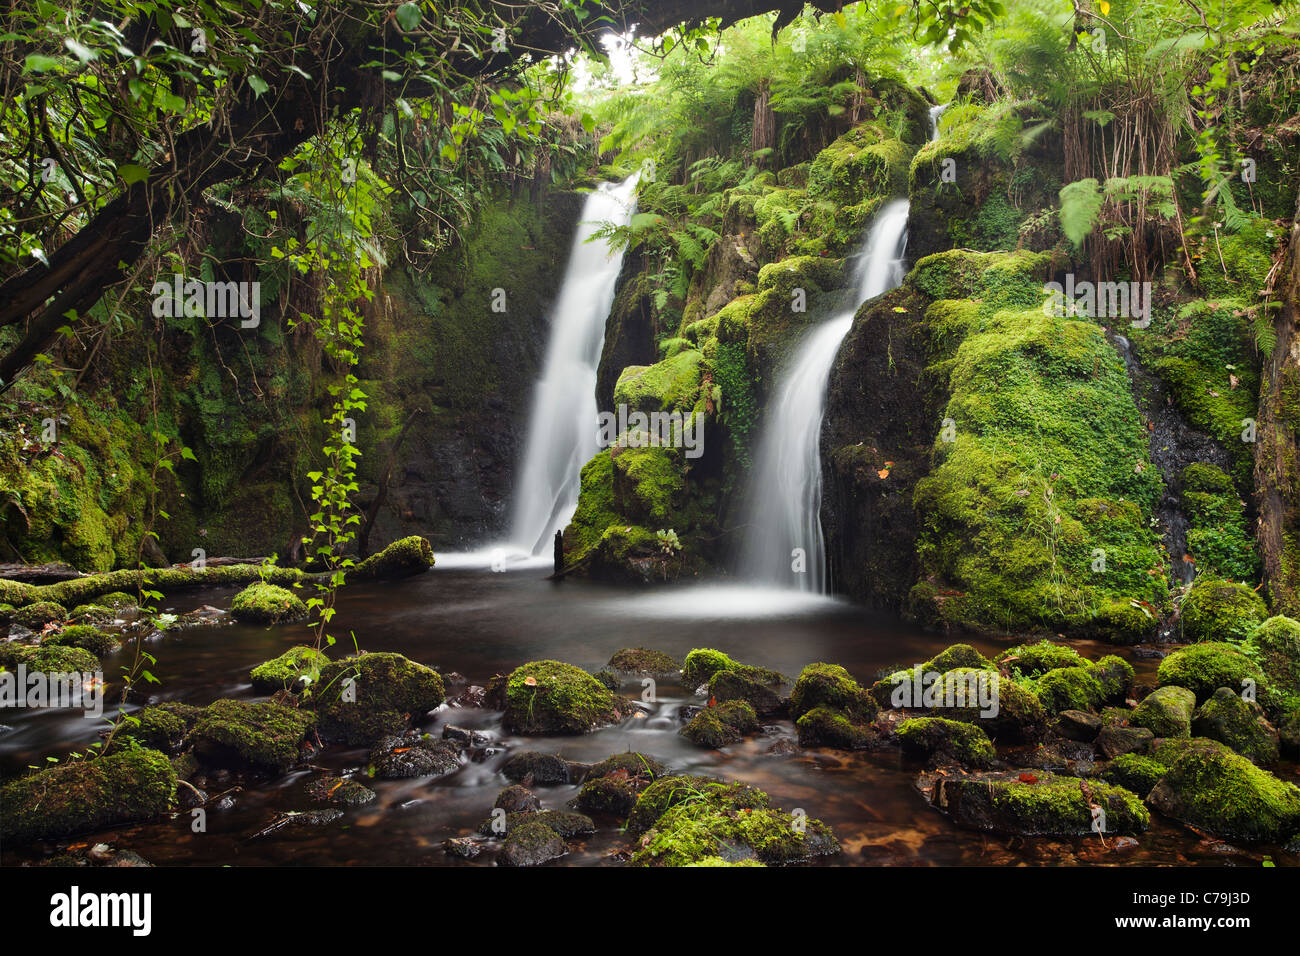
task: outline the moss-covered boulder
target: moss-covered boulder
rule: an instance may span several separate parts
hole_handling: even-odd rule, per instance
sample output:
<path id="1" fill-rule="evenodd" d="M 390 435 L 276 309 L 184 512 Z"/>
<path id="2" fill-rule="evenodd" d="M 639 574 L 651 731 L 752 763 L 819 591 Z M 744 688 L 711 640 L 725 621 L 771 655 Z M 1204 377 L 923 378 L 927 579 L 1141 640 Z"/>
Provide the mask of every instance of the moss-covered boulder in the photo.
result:
<path id="1" fill-rule="evenodd" d="M 674 678 L 680 674 L 680 667 L 670 655 L 658 651 L 642 648 L 624 648 L 614 653 L 607 664 L 608 668 L 617 674 L 654 677 L 659 679 Z"/>
<path id="2" fill-rule="evenodd" d="M 1116 757 L 1103 767 L 1099 775 L 1101 779 L 1130 791 L 1145 799 L 1166 771 L 1168 767 L 1151 757 L 1135 753 L 1126 753 Z"/>
<path id="3" fill-rule="evenodd" d="M 745 700 L 731 700 L 715 706 L 702 709 L 682 728 L 681 734 L 698 746 L 715 749 L 739 742 L 745 735 L 756 732 L 759 726 L 758 718 L 753 707 Z"/>
<path id="4" fill-rule="evenodd" d="M 642 790 L 667 772 L 661 763 L 646 755 L 634 751 L 611 756 L 589 768 L 575 802 L 578 807 L 590 813 L 602 813 L 624 818 L 632 811 Z"/>
<path id="5" fill-rule="evenodd" d="M 176 788 L 176 775 L 165 754 L 146 749 L 130 749 L 92 758 L 68 761 L 0 785 L 0 839 L 19 844 L 41 839 L 55 839 L 124 823 L 148 821 L 171 808 Z"/>
<path id="6" fill-rule="evenodd" d="M 27 645 L 10 642 L 0 644 L 0 667 L 15 669 L 18 664 L 24 664 L 28 673 L 40 672 L 50 674 L 93 674 L 101 668 L 97 657 L 89 651 L 79 647 L 62 646 L 55 644 Z"/>
<path id="7" fill-rule="evenodd" d="M 557 661 L 545 660 L 524 664 L 510 674 L 506 689 L 505 727 L 512 732 L 533 735 L 580 734 L 617 721 L 624 716 L 625 704 L 602 684 L 585 671 L 575 666 Z"/>
<path id="8" fill-rule="evenodd" d="M 219 766 L 247 767 L 283 773 L 300 760 L 300 748 L 316 721 L 315 714 L 271 702 L 251 702 L 223 699 L 210 704 L 198 719 L 190 734 L 194 752 L 200 760 Z"/>
<path id="9" fill-rule="evenodd" d="M 417 737 L 389 736 L 381 739 L 372 747 L 369 757 L 369 769 L 371 776 L 377 779 L 401 779 L 419 777 L 442 777 L 450 774 L 461 768 L 461 757 L 459 749 L 450 741 L 434 739 L 428 733 Z"/>
<path id="10" fill-rule="evenodd" d="M 1134 835 L 1147 830 L 1150 820 L 1149 813 L 1136 795 L 1120 787 L 1105 783 L 1044 773 L 1031 783 L 1015 772 L 937 778 L 931 797 L 933 806 L 947 813 L 957 823 L 983 830 L 1012 835 L 1069 837 L 1085 836 L 1098 831 L 1106 835 Z M 1094 807 L 1102 812 L 1094 816 Z"/>
<path id="11" fill-rule="evenodd" d="M 790 714 L 795 720 L 820 706 L 842 711 L 860 721 L 870 721 L 877 715 L 879 708 L 876 702 L 864 688 L 841 666 L 819 662 L 807 665 L 800 674 L 792 689 L 790 701 Z"/>
<path id="12" fill-rule="evenodd" d="M 904 752 L 936 764 L 954 762 L 977 768 L 989 768 L 996 757 L 996 751 L 986 733 L 980 728 L 970 724 L 936 717 L 924 717 L 904 721 L 898 728 L 898 738 Z"/>
<path id="13" fill-rule="evenodd" d="M 43 637 L 41 644 L 48 646 L 62 646 L 83 648 L 98 657 L 102 657 L 118 648 L 120 644 L 118 637 L 91 625 L 78 624 L 66 627 L 55 633 Z"/>
<path id="14" fill-rule="evenodd" d="M 1270 766 L 1279 760 L 1279 734 L 1266 718 L 1260 705 L 1254 701 L 1247 701 L 1227 687 L 1218 689 L 1195 713 L 1192 729 L 1197 735 L 1220 741 L 1258 765 Z"/>
<path id="15" fill-rule="evenodd" d="M 649 785 L 642 791 L 627 823 L 628 832 L 635 836 L 651 828 L 668 809 L 681 803 L 706 800 L 740 809 L 764 809 L 770 806 L 768 795 L 758 788 L 739 783 L 727 783 L 705 776 L 676 774 L 662 777 Z"/>
<path id="16" fill-rule="evenodd" d="M 1147 798 L 1149 805 L 1167 817 L 1228 839 L 1283 844 L 1300 830 L 1300 788 L 1280 780 L 1243 757 L 1217 745 L 1212 746 L 1184 746 Z M 1157 747 L 1156 758 L 1164 756 Z"/>
<path id="17" fill-rule="evenodd" d="M 719 671 L 726 670 L 735 672 L 748 679 L 767 686 L 777 686 L 786 682 L 785 676 L 772 669 L 737 662 L 723 652 L 712 649 L 693 649 L 686 656 L 682 670 L 682 682 L 689 688 L 697 688 L 709 682 Z"/>
<path id="18" fill-rule="evenodd" d="M 1235 646 L 1221 642 L 1206 642 L 1179 649 L 1162 660 L 1158 670 L 1158 681 L 1161 686 L 1173 685 L 1190 689 L 1196 696 L 1198 703 L 1208 700 L 1219 687 L 1226 687 L 1239 693 L 1248 686 L 1254 686 L 1262 698 L 1266 679 L 1260 667 Z"/>
<path id="19" fill-rule="evenodd" d="M 516 782 L 529 779 L 536 784 L 557 784 L 568 783 L 571 779 L 571 772 L 569 763 L 559 756 L 535 751 L 523 751 L 512 755 L 502 764 L 501 771 L 506 778 Z"/>
<path id="20" fill-rule="evenodd" d="M 1185 738 L 1191 736 L 1191 725 L 1196 706 L 1196 695 L 1191 691 L 1182 687 L 1168 685 L 1158 688 L 1141 701 L 1128 717 L 1128 723 L 1132 726 L 1149 728 L 1156 737 L 1178 737 Z"/>
<path id="21" fill-rule="evenodd" d="M 259 583 L 249 586 L 238 593 L 232 601 L 230 610 L 232 618 L 242 623 L 274 624 L 290 622 L 305 619 L 308 613 L 305 603 L 289 590 L 275 585 Z"/>
<path id="22" fill-rule="evenodd" d="M 120 733 L 133 738 L 144 747 L 173 755 L 181 748 L 191 730 L 204 712 L 203 708 L 179 702 L 165 702 L 160 704 L 148 707 L 129 717 Z"/>
<path id="23" fill-rule="evenodd" d="M 854 750 L 866 749 L 873 745 L 878 736 L 870 723 L 853 717 L 843 711 L 828 707 L 816 707 L 804 714 L 795 721 L 800 746 L 822 746 Z"/>
<path id="24" fill-rule="evenodd" d="M 1181 619 L 1184 637 L 1193 642 L 1239 640 L 1244 638 L 1267 618 L 1267 610 L 1263 601 L 1255 591 L 1244 585 L 1222 579 L 1202 576 L 1197 578 L 1182 604 Z"/>
<path id="25" fill-rule="evenodd" d="M 12 612 L 11 617 L 12 622 L 28 629 L 39 632 L 48 624 L 64 620 L 68 617 L 68 611 L 61 605 L 47 600 L 26 605 Z"/>
<path id="26" fill-rule="evenodd" d="M 387 735 L 399 734 L 414 720 L 441 704 L 445 695 L 443 680 L 438 673 L 399 654 L 384 652 L 358 655 L 329 663 L 322 668 L 318 680 L 308 688 L 306 706 L 317 713 L 319 731 L 334 740 L 351 745 L 371 743 Z"/>
<path id="27" fill-rule="evenodd" d="M 291 689 L 301 682 L 309 684 L 317 680 L 323 667 L 329 663 L 328 656 L 310 646 L 300 645 L 292 648 L 281 655 L 254 667 L 250 673 L 250 679 L 255 691 L 265 694 L 271 694 L 278 690 Z"/>
<path id="28" fill-rule="evenodd" d="M 535 866 L 561 857 L 567 853 L 567 846 L 562 838 L 552 829 L 537 819 L 530 819 L 531 815 L 525 815 L 517 824 L 507 827 L 505 840 L 498 862 L 504 866 Z"/>
<path id="29" fill-rule="evenodd" d="M 429 570 L 434 565 L 434 558 L 430 542 L 422 536 L 414 535 L 394 541 L 380 551 L 365 559 L 347 573 L 348 582 L 370 580 L 396 580 Z"/>
<path id="30" fill-rule="evenodd" d="M 1086 666 L 1089 662 L 1072 647 L 1045 640 L 1036 643 L 1019 645 L 1005 650 L 995 658 L 995 663 L 1014 677 L 1036 678 L 1052 670 L 1062 668 Z"/>
<path id="31" fill-rule="evenodd" d="M 1253 630 L 1243 645 L 1242 651 L 1259 663 L 1274 689 L 1292 695 L 1300 695 L 1300 621 L 1279 615 L 1269 618 Z"/>
<path id="32" fill-rule="evenodd" d="M 725 669 L 714 674 L 708 682 L 708 692 L 711 699 L 720 704 L 733 701 L 746 702 L 758 715 L 769 716 L 777 713 L 781 707 L 781 699 L 771 688 L 741 671 L 733 669 Z"/>

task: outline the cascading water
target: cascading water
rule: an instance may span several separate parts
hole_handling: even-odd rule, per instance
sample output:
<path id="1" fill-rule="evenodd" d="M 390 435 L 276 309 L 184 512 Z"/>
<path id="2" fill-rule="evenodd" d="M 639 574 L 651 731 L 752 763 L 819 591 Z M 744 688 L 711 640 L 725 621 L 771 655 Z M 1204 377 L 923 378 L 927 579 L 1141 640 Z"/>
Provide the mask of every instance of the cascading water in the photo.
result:
<path id="1" fill-rule="evenodd" d="M 622 251 L 611 252 L 605 243 L 587 241 L 604 222 L 627 226 L 635 212 L 637 175 L 616 184 L 603 183 L 587 197 L 558 298 L 552 309 L 552 328 L 543 373 L 536 387 L 528 440 L 516 488 L 510 540 L 514 548 L 528 554 L 541 554 L 549 549 L 554 533 L 566 526 L 578 502 L 581 467 L 597 453 L 598 413 L 595 395 L 598 365 L 604 343 L 605 329 L 622 263 Z"/>
<path id="2" fill-rule="evenodd" d="M 830 370 L 841 343 L 851 327 L 859 305 L 898 286 L 903 278 L 909 204 L 905 199 L 892 200 L 879 212 L 865 240 L 848 308 L 815 328 L 798 348 L 773 398 L 756 458 L 749 500 L 749 514 L 738 574 L 748 581 L 791 586 L 818 594 L 827 592 L 824 542 L 820 519 L 822 487 L 820 434 Z M 796 549 L 803 551 L 802 571 Z"/>

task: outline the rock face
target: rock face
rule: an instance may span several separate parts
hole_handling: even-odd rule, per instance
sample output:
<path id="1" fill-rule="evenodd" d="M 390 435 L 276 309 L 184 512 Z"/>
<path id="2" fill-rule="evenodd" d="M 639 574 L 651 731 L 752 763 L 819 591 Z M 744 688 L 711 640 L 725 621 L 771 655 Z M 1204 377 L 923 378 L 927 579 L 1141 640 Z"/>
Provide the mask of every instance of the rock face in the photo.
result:
<path id="1" fill-rule="evenodd" d="M 149 820 L 170 809 L 176 787 L 176 775 L 164 753 L 143 749 L 113 753 L 92 759 L 74 760 L 11 781 L 0 787 L 0 839 L 20 843 L 61 837 L 117 824 Z"/>
<path id="2" fill-rule="evenodd" d="M 979 829 L 1014 835 L 1081 836 L 1091 834 L 1104 818 L 1103 834 L 1132 835 L 1145 831 L 1149 825 L 1149 813 L 1133 793 L 1113 785 L 1045 774 L 1030 784 L 1014 773 L 991 773 L 959 777 L 939 777 L 934 784 L 931 799 L 934 806 L 947 813 L 956 822 Z M 1099 808 L 1105 817 L 1094 816 L 1094 808 Z"/>
<path id="3" fill-rule="evenodd" d="M 333 662 L 322 668 L 319 679 L 310 689 L 307 705 L 318 714 L 320 731 L 329 737 L 351 745 L 370 743 L 382 737 L 402 732 L 410 722 L 442 703 L 445 693 L 442 678 L 434 671 L 397 653 L 373 653 Z"/>

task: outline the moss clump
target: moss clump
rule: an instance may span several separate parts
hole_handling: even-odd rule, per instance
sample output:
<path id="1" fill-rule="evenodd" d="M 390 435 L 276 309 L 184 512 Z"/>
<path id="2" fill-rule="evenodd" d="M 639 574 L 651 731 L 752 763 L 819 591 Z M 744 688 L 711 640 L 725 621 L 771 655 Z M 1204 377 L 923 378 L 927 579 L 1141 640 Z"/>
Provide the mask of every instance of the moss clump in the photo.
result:
<path id="1" fill-rule="evenodd" d="M 505 724 L 512 732 L 534 735 L 565 734 L 580 734 L 621 719 L 622 711 L 617 697 L 585 671 L 572 665 L 556 661 L 544 660 L 524 664 L 512 672 L 507 682 Z"/>
<path id="2" fill-rule="evenodd" d="M 1195 582 L 1183 602 L 1181 619 L 1184 636 L 1193 641 L 1224 641 L 1244 638 L 1267 617 L 1267 610 L 1261 598 L 1249 587 L 1226 580 L 1200 577 Z"/>
<path id="3" fill-rule="evenodd" d="M 519 824 L 508 828 L 505 842 L 498 863 L 504 866 L 528 866 L 537 865 L 563 856 L 568 851 L 565 843 L 553 829 L 527 815 Z"/>
<path id="4" fill-rule="evenodd" d="M 1058 714 L 1065 710 L 1093 710 L 1100 706 L 1104 696 L 1100 684 L 1088 667 L 1075 666 L 1051 670 L 1044 674 L 1034 685 L 1035 692 L 1049 714 Z"/>
<path id="5" fill-rule="evenodd" d="M 682 670 L 683 683 L 688 687 L 698 687 L 708 682 L 713 675 L 719 671 L 735 667 L 735 663 L 726 653 L 712 649 L 693 649 L 686 656 Z"/>
<path id="6" fill-rule="evenodd" d="M 396 580 L 426 571 L 434 565 L 433 551 L 428 540 L 420 536 L 409 536 L 393 542 L 379 552 L 365 559 L 347 573 L 348 581 L 373 580 Z"/>
<path id="7" fill-rule="evenodd" d="M 1158 670 L 1158 681 L 1161 686 L 1173 685 L 1187 688 L 1195 694 L 1198 703 L 1207 700 L 1221 686 L 1239 692 L 1246 686 L 1245 681 L 1253 681 L 1258 690 L 1260 697 L 1264 697 L 1265 675 L 1258 665 L 1233 645 L 1219 642 L 1207 642 L 1183 648 L 1167 656 L 1161 663 Z"/>
<path id="8" fill-rule="evenodd" d="M 445 695 L 443 680 L 437 672 L 396 653 L 372 653 L 332 662 L 322 667 L 318 681 L 308 687 L 307 705 L 318 714 L 320 732 L 343 743 L 352 745 L 371 743 L 388 734 L 400 734 L 411 722 L 441 704 Z"/>
<path id="9" fill-rule="evenodd" d="M 1242 647 L 1243 652 L 1258 662 L 1273 687 L 1286 694 L 1300 695 L 1300 623 L 1288 617 L 1277 615 L 1266 620 L 1252 632 Z"/>
<path id="10" fill-rule="evenodd" d="M 1083 666 L 1089 662 L 1071 647 L 1044 640 L 1037 643 L 1019 645 L 1005 650 L 995 658 L 995 662 L 1014 677 L 1036 678 L 1054 669 Z"/>
<path id="11" fill-rule="evenodd" d="M 781 707 L 780 698 L 770 687 L 751 676 L 755 669 L 745 668 L 719 670 L 710 679 L 708 685 L 708 693 L 711 699 L 720 704 L 730 701 L 742 701 L 748 703 L 758 714 L 769 715 L 777 713 Z"/>
<path id="12" fill-rule="evenodd" d="M 589 768 L 583 785 L 576 799 L 577 805 L 587 812 L 608 814 L 623 818 L 633 809 L 642 790 L 665 773 L 667 768 L 651 757 L 635 751 L 611 756 Z"/>
<path id="13" fill-rule="evenodd" d="M 770 806 L 768 795 L 758 788 L 738 783 L 726 783 L 707 777 L 691 775 L 671 775 L 657 780 L 644 789 L 628 819 L 627 830 L 633 835 L 638 835 L 650 829 L 667 810 L 682 803 L 703 801 L 739 809 L 763 809 Z"/>
<path id="14" fill-rule="evenodd" d="M 239 622 L 269 624 L 286 623 L 306 618 L 308 612 L 305 604 L 289 590 L 273 585 L 260 583 L 251 585 L 238 593 L 233 599 L 230 610 L 233 618 Z"/>
<path id="15" fill-rule="evenodd" d="M 906 752 L 937 762 L 957 762 L 973 767 L 988 768 L 996 757 L 996 752 L 986 733 L 978 727 L 969 724 L 936 717 L 924 717 L 905 721 L 898 728 L 899 739 Z"/>
<path id="16" fill-rule="evenodd" d="M 1171 685 L 1158 688 L 1146 697 L 1129 715 L 1128 722 L 1130 726 L 1149 728 L 1158 738 L 1172 737 L 1186 738 L 1191 736 L 1191 724 L 1196 705 L 1196 695 L 1186 688 Z"/>
<path id="17" fill-rule="evenodd" d="M 129 718 L 122 734 L 137 740 L 141 746 L 171 754 L 180 749 L 190 731 L 203 713 L 203 708 L 178 702 L 167 702 L 145 708 Z"/>
<path id="18" fill-rule="evenodd" d="M 1188 516 L 1187 549 L 1200 574 L 1239 580 L 1256 579 L 1259 572 L 1259 562 L 1246 514 L 1246 507 L 1228 475 L 1212 465 L 1197 462 L 1184 469 L 1181 476 L 1183 512 Z"/>
<path id="19" fill-rule="evenodd" d="M 1118 755 L 1103 768 L 1100 774 L 1101 779 L 1114 784 L 1145 798 L 1167 770 L 1164 765 L 1149 757 L 1133 753 Z"/>
<path id="20" fill-rule="evenodd" d="M 941 674 L 960 668 L 994 669 L 994 664 L 969 644 L 956 644 L 950 646 L 930 660 L 921 665 L 923 672 L 931 672 Z"/>
<path id="21" fill-rule="evenodd" d="M 82 648 L 44 644 L 35 646 L 12 643 L 0 643 L 0 667 L 15 669 L 21 662 L 30 674 L 36 672 L 51 674 L 88 674 L 97 672 L 100 667 L 99 660 L 90 652 Z"/>
<path id="22" fill-rule="evenodd" d="M 749 703 L 742 700 L 731 700 L 714 707 L 703 708 L 679 732 L 697 746 L 716 749 L 738 742 L 746 735 L 755 732 L 759 725 L 755 710 Z"/>
<path id="23" fill-rule="evenodd" d="M 825 746 L 843 749 L 857 750 L 869 748 L 877 737 L 870 723 L 854 719 L 841 710 L 825 707 L 815 707 L 796 720 L 799 742 L 803 746 Z"/>
<path id="24" fill-rule="evenodd" d="M 1185 747 L 1150 793 L 1148 801 L 1151 806 L 1170 818 L 1226 838 L 1256 842 L 1283 843 L 1300 830 L 1300 789 L 1257 767 L 1245 758 L 1226 748 Z"/>
<path id="25" fill-rule="evenodd" d="M 42 644 L 49 646 L 66 646 L 83 648 L 100 658 L 119 647 L 118 638 L 91 625 L 72 625 L 42 639 Z"/>
<path id="26" fill-rule="evenodd" d="M 122 591 L 113 591 L 97 596 L 95 603 L 115 610 L 137 606 L 137 597 Z"/>
<path id="27" fill-rule="evenodd" d="M 614 393 L 615 405 L 625 404 L 629 409 L 648 413 L 661 411 L 690 413 L 698 402 L 701 384 L 702 353 L 695 350 L 685 350 L 652 366 L 630 366 L 624 369 L 615 386 Z"/>
<path id="28" fill-rule="evenodd" d="M 222 699 L 208 706 L 195 724 L 191 734 L 195 754 L 200 760 L 218 765 L 250 766 L 254 768 L 282 772 L 287 770 L 299 761 L 299 748 L 316 721 L 315 714 L 269 702 L 251 702 Z"/>
<path id="29" fill-rule="evenodd" d="M 1267 766 L 1276 763 L 1279 757 L 1279 734 L 1267 721 L 1259 704 L 1253 701 L 1246 701 L 1227 687 L 1217 689 L 1210 699 L 1204 703 L 1196 713 L 1192 726 L 1193 731 L 1199 735 L 1222 742 L 1254 763 Z"/>
<path id="30" fill-rule="evenodd" d="M 671 656 L 662 652 L 641 648 L 625 648 L 616 652 L 610 659 L 607 666 L 615 673 L 654 677 L 677 676 L 681 668 Z"/>
<path id="31" fill-rule="evenodd" d="M 1140 798 L 1123 788 L 1106 783 L 1042 774 L 1035 783 L 1022 782 L 1015 773 L 997 773 L 938 779 L 932 798 L 934 805 L 947 811 L 955 822 L 983 830 L 1016 835 L 1067 836 L 1086 836 L 1094 831 L 1093 806 L 1104 812 L 1104 830 L 1105 835 L 1138 834 L 1148 829 L 1150 817 Z"/>
<path id="32" fill-rule="evenodd" d="M 873 718 L 878 711 L 875 702 L 844 668 L 838 665 L 819 662 L 807 665 L 800 674 L 792 690 L 791 699 L 791 715 L 796 718 L 819 706 L 828 706 L 856 712 L 868 718 Z"/>
<path id="33" fill-rule="evenodd" d="M 116 612 L 110 608 L 95 604 L 81 604 L 71 610 L 68 618 L 77 624 L 84 624 L 95 625 L 112 623 L 116 617 Z"/>
<path id="34" fill-rule="evenodd" d="M 68 615 L 66 610 L 62 605 L 52 602 L 40 601 L 15 610 L 11 617 L 12 622 L 32 630 L 39 631 L 48 624 L 66 619 Z"/>
<path id="35" fill-rule="evenodd" d="M 330 662 L 326 655 L 310 646 L 298 645 L 277 657 L 254 667 L 249 675 L 255 692 L 270 694 L 278 690 L 293 688 L 299 681 L 314 682 L 319 678 L 321 669 Z"/>
<path id="36" fill-rule="evenodd" d="M 63 837 L 123 823 L 150 820 L 171 808 L 176 786 L 176 775 L 166 755 L 148 749 L 129 749 L 90 759 L 73 760 L 9 782 L 0 788 L 0 838 L 17 843 Z"/>
<path id="37" fill-rule="evenodd" d="M 755 859 L 748 859 L 736 861 L 728 861 L 716 856 L 711 856 L 683 865 L 687 867 L 762 867 L 767 865 Z"/>
<path id="38" fill-rule="evenodd" d="M 664 811 L 647 831 L 631 861 L 635 865 L 680 866 L 711 857 L 720 857 L 729 861 L 755 859 L 764 863 L 783 864 L 803 862 L 818 856 L 836 853 L 840 849 L 829 827 L 821 821 L 794 816 L 775 809 L 737 807 L 723 791 L 707 791 L 697 798 L 678 802 Z"/>

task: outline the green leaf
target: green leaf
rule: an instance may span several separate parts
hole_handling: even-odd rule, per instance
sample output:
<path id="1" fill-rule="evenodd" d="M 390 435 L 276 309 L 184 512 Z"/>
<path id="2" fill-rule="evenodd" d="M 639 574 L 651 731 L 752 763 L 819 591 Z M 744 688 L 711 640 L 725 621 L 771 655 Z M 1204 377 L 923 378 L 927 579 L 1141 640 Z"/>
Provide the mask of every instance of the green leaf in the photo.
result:
<path id="1" fill-rule="evenodd" d="M 259 76 L 255 74 L 251 74 L 248 78 L 248 84 L 253 90 L 257 98 L 269 91 L 269 85 Z"/>
<path id="2" fill-rule="evenodd" d="M 395 16 L 398 23 L 404 31 L 414 30 L 420 23 L 422 16 L 419 6 L 411 1 L 400 5 L 397 9 Z"/>
<path id="3" fill-rule="evenodd" d="M 54 69 L 60 66 L 62 61 L 56 58 L 34 53 L 29 55 L 25 58 L 24 65 L 24 72 L 46 72 Z"/>
<path id="4" fill-rule="evenodd" d="M 147 179 L 148 175 L 148 169 L 142 166 L 134 164 L 124 164 L 117 167 L 117 174 L 127 185 L 131 185 L 137 182 Z"/>

